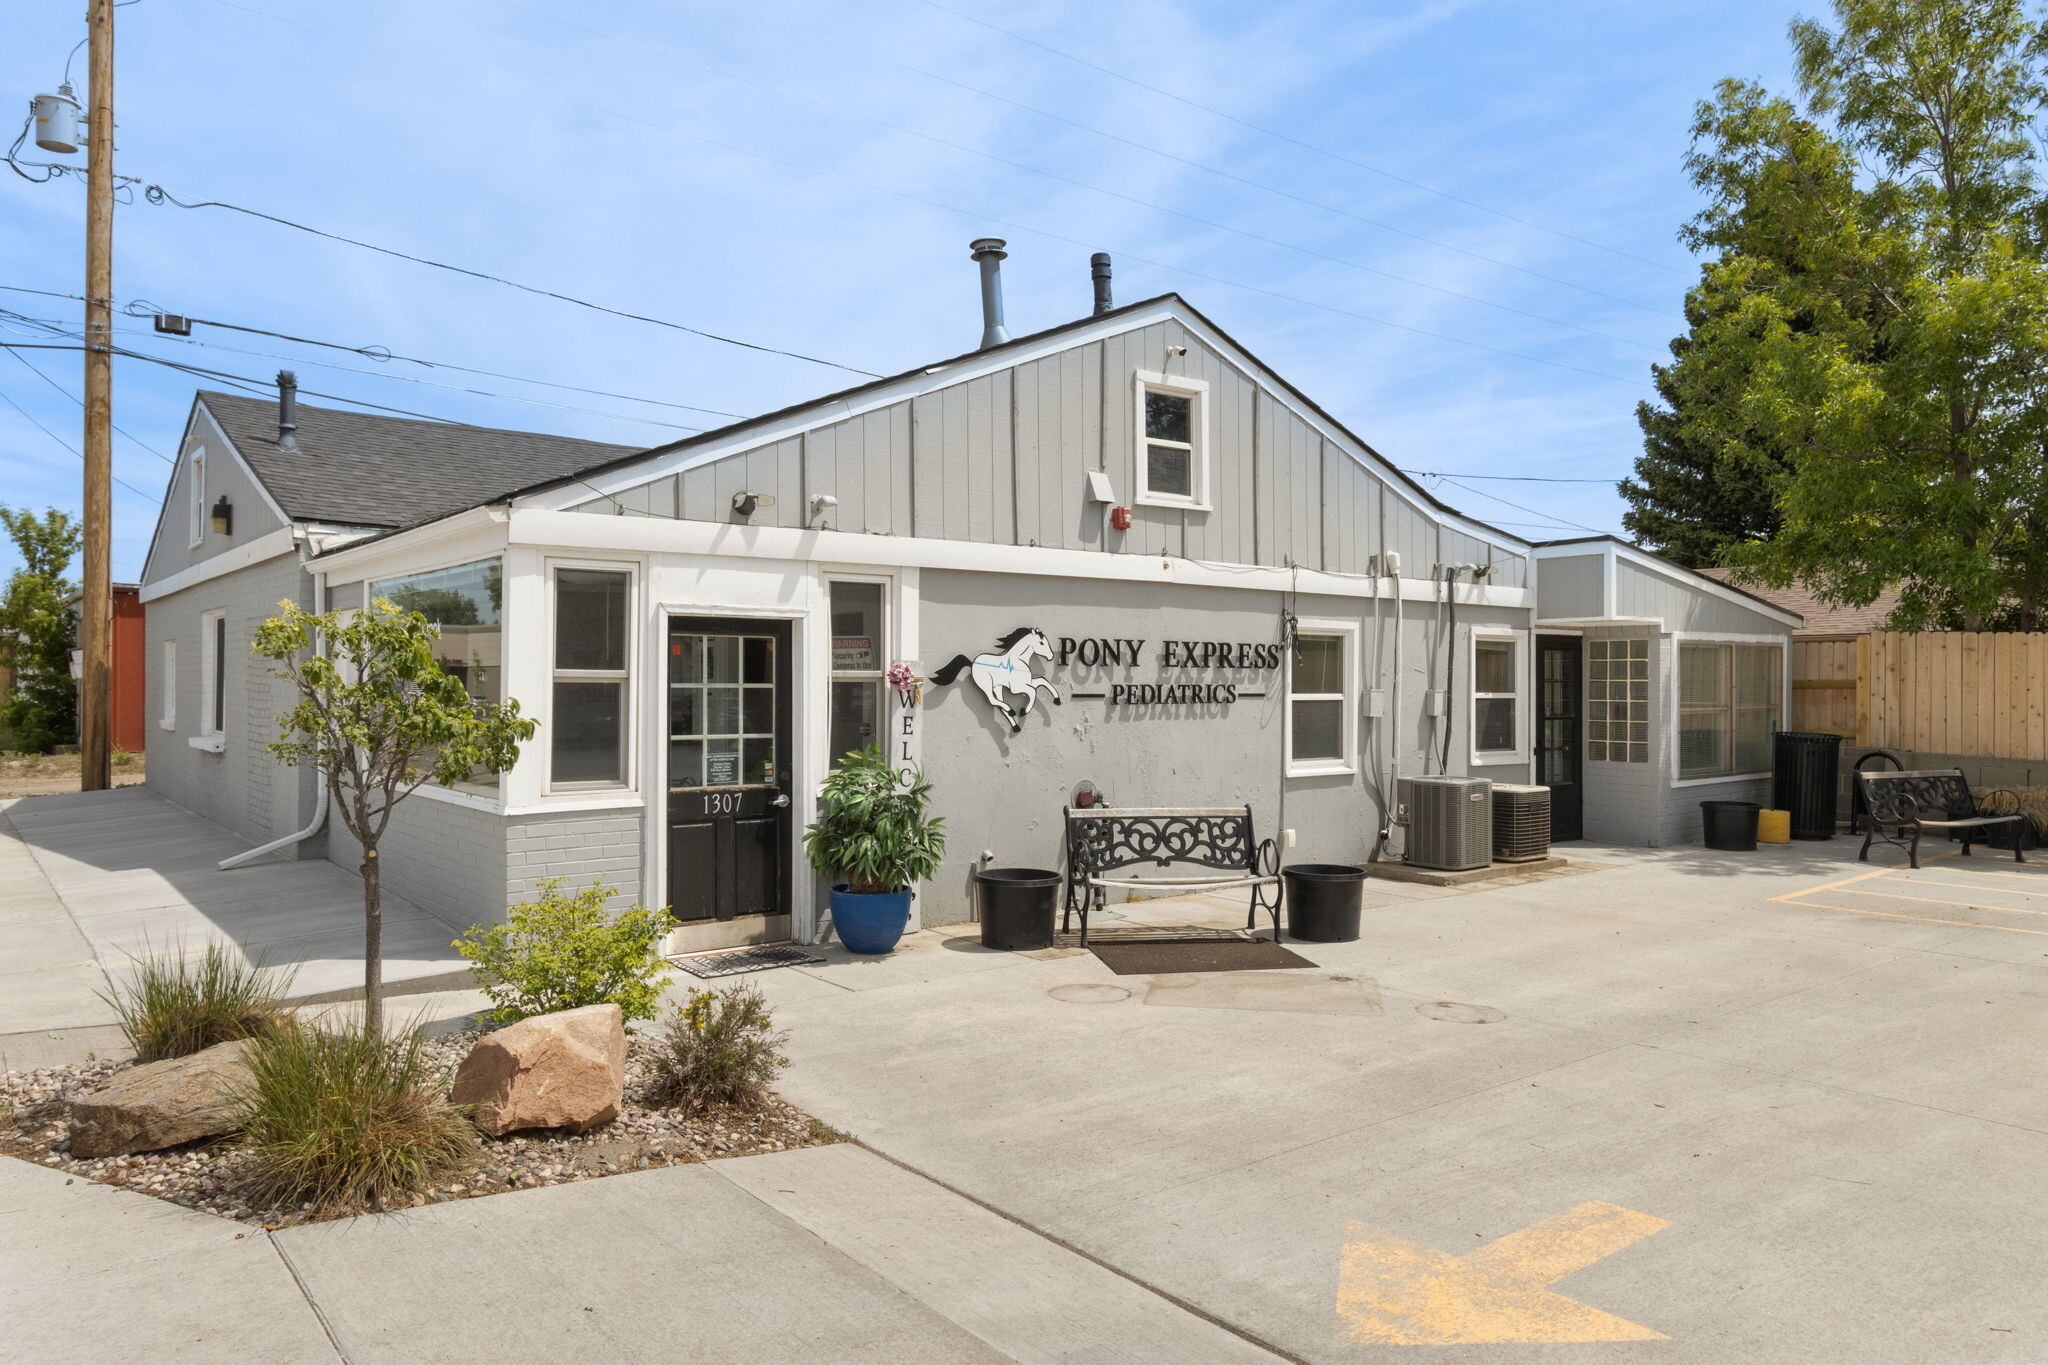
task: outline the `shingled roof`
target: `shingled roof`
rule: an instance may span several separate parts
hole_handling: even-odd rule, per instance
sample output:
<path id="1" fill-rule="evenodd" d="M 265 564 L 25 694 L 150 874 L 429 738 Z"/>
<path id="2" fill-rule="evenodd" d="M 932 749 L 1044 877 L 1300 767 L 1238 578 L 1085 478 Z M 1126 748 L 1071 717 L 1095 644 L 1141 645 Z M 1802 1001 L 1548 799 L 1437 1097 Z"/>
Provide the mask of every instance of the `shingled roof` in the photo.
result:
<path id="1" fill-rule="evenodd" d="M 431 521 L 511 492 L 632 454 L 638 448 L 533 433 L 298 405 L 297 451 L 279 449 L 277 402 L 211 390 L 197 395 L 270 494 L 292 520 L 395 529 Z"/>
<path id="2" fill-rule="evenodd" d="M 1866 607 L 1842 607 L 1829 604 L 1802 585 L 1782 589 L 1763 586 L 1742 585 L 1741 590 L 1803 616 L 1806 624 L 1793 632 L 1795 636 L 1824 636 L 1859 635 L 1886 629 L 1889 617 L 1898 604 L 1898 593 L 1887 591 Z M 1730 569 L 1709 566 L 1696 572 L 1732 586 Z"/>

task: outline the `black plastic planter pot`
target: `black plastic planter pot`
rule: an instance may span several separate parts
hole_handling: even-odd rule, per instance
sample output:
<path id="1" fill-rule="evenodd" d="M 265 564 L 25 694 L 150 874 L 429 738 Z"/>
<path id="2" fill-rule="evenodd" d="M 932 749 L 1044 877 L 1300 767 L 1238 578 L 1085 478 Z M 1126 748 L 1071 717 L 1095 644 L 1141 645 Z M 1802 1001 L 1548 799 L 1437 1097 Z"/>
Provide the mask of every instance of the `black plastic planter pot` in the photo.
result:
<path id="1" fill-rule="evenodd" d="M 981 941 L 984 947 L 1002 950 L 1028 950 L 1049 948 L 1053 945 L 1054 921 L 1061 878 L 1059 872 L 1032 868 L 981 868 L 974 871 L 981 924 Z"/>
<path id="2" fill-rule="evenodd" d="M 1757 803 L 1729 801 L 1707 801 L 1701 803 L 1704 843 L 1707 848 L 1724 851 L 1754 851 L 1757 846 L 1758 821 L 1761 808 Z"/>
<path id="3" fill-rule="evenodd" d="M 1303 864 L 1284 867 L 1287 933 L 1296 940 L 1316 942 L 1345 942 L 1359 939 L 1363 884 L 1367 875 L 1365 869 L 1352 865 Z"/>

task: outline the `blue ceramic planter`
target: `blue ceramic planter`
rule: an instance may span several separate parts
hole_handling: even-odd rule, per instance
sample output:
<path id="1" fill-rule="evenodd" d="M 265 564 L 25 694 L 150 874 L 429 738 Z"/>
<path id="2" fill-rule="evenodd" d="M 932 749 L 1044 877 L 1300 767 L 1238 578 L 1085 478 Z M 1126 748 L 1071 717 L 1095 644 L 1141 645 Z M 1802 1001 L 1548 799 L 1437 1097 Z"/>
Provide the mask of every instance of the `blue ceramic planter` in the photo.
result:
<path id="1" fill-rule="evenodd" d="M 841 944 L 850 952 L 863 955 L 886 955 L 895 948 L 906 928 L 912 893 L 908 888 L 886 893 L 853 893 L 844 884 L 832 887 L 829 896 L 833 925 Z"/>

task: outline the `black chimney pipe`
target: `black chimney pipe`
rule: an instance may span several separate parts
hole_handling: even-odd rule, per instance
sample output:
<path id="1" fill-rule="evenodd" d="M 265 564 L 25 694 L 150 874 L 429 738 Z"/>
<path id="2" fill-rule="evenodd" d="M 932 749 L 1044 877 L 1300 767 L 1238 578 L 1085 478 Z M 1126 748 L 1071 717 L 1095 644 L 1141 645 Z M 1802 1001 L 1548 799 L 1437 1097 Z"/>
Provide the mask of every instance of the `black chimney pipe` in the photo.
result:
<path id="1" fill-rule="evenodd" d="M 297 383 L 295 373 L 288 370 L 282 370 L 276 375 L 279 394 L 277 447 L 282 450 L 295 451 L 299 449 L 295 433 L 297 429 L 296 403 Z"/>
<path id="2" fill-rule="evenodd" d="M 1111 256 L 1105 252 L 1096 252 L 1091 257 L 1091 272 L 1094 296 L 1094 314 L 1100 315 L 1114 309 L 1111 284 Z"/>

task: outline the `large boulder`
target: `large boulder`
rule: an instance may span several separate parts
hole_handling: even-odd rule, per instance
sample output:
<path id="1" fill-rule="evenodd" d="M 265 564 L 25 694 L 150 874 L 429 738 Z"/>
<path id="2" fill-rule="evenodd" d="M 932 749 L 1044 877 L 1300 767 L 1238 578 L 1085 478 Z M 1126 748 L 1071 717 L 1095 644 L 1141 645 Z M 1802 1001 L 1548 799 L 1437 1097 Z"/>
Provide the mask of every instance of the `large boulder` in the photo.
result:
<path id="1" fill-rule="evenodd" d="M 458 1069 L 450 1097 L 457 1104 L 474 1106 L 471 1119 L 482 1132 L 495 1136 L 522 1129 L 559 1128 L 581 1133 L 616 1119 L 622 1104 L 627 1046 L 622 1010 L 613 1003 L 528 1018 L 480 1038 Z"/>
<path id="2" fill-rule="evenodd" d="M 119 1073 L 95 1091 L 69 1103 L 70 1151 L 74 1157 L 89 1159 L 159 1149 L 226 1133 L 234 1127 L 233 1089 L 249 1084 L 250 1075 L 244 1056 L 249 1040 L 234 1040 L 189 1055 L 142 1064 Z"/>

